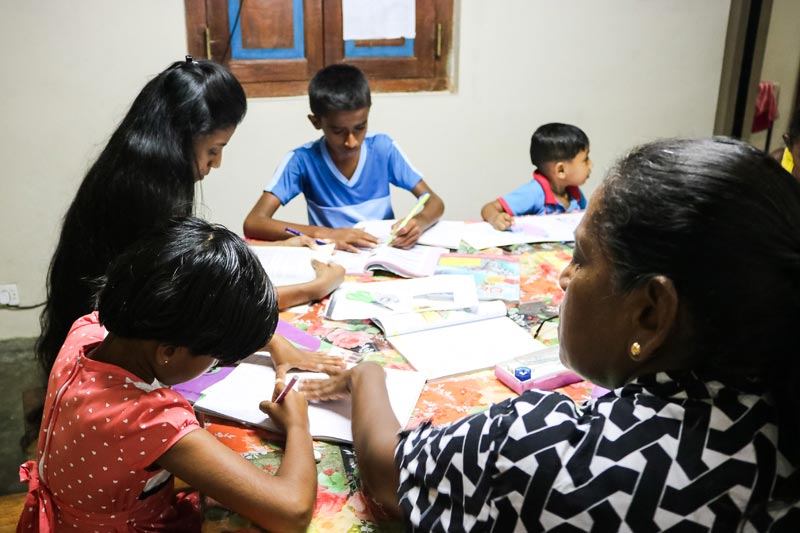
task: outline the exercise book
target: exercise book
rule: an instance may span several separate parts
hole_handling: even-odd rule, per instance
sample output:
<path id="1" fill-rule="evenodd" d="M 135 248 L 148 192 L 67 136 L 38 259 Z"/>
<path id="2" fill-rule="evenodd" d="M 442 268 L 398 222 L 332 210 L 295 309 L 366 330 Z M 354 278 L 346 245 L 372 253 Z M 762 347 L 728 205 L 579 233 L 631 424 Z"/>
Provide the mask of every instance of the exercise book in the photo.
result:
<path id="1" fill-rule="evenodd" d="M 499 362 L 543 349 L 544 345 L 533 338 L 530 333 L 519 326 L 506 316 L 506 307 L 502 301 L 483 302 L 471 309 L 431 311 L 426 312 L 388 315 L 372 319 L 384 332 L 387 339 L 400 354 L 418 371 L 430 380 L 492 367 Z"/>
<path id="2" fill-rule="evenodd" d="M 195 402 L 207 388 L 220 381 L 226 377 L 233 370 L 233 366 L 215 366 L 203 374 L 193 379 L 173 386 L 172 388 L 183 395 L 190 402 Z M 320 348 L 321 342 L 319 338 L 304 331 L 290 323 L 284 320 L 279 318 L 275 334 L 281 335 L 298 347 L 304 350 L 315 351 Z"/>
<path id="3" fill-rule="evenodd" d="M 268 358 L 264 358 L 262 363 L 241 363 L 223 380 L 208 388 L 194 406 L 197 411 L 274 431 L 281 431 L 268 416 L 259 409 L 260 402 L 271 398 L 275 382 L 275 371 Z M 352 401 L 348 398 L 325 402 L 309 402 L 308 412 L 310 433 L 314 439 L 348 444 L 352 443 L 351 416 Z M 407 423 L 423 389 L 425 378 L 419 372 L 386 369 L 386 383 L 392 408 L 402 427 Z M 328 375 L 317 373 L 296 373 L 302 379 L 325 379 Z"/>
<path id="4" fill-rule="evenodd" d="M 338 251 L 332 256 L 331 260 L 343 266 L 348 274 L 359 274 L 369 271 L 383 270 L 405 278 L 415 278 L 433 275 L 440 256 L 448 251 L 447 248 L 416 245 L 409 249 L 401 249 L 385 245 L 381 245 L 373 249 L 357 253 Z"/>
<path id="5" fill-rule="evenodd" d="M 278 246 L 268 246 L 250 245 L 251 250 L 255 253 L 274 286 L 284 286 L 305 283 L 316 279 L 316 272 L 312 265 L 312 258 L 325 263 L 331 261 L 335 244 L 319 246 L 315 249 L 304 247 Z"/>

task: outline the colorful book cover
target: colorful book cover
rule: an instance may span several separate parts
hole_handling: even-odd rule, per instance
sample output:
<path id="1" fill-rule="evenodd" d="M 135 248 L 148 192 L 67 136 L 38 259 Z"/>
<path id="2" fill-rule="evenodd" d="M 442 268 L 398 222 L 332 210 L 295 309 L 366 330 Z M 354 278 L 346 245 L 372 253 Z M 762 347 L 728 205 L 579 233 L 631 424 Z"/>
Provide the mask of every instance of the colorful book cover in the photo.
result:
<path id="1" fill-rule="evenodd" d="M 487 254 L 469 254 L 453 253 L 440 256 L 435 274 L 469 274 L 474 277 L 477 288 L 479 300 L 493 300 L 520 301 L 520 259 L 516 256 Z"/>

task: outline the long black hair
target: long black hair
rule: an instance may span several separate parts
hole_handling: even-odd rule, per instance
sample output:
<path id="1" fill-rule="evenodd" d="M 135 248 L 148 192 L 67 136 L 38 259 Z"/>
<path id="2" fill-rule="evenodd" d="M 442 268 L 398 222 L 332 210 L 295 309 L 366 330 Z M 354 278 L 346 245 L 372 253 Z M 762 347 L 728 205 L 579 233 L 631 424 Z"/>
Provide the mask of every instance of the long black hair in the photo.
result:
<path id="1" fill-rule="evenodd" d="M 616 289 L 624 292 L 654 275 L 664 275 L 673 281 L 691 326 L 684 344 L 689 347 L 694 367 L 707 375 L 745 377 L 763 382 L 775 405 L 779 437 L 778 448 L 795 468 L 800 466 L 800 360 L 798 356 L 800 305 L 800 183 L 782 169 L 779 163 L 751 145 L 731 139 L 720 138 L 701 140 L 667 140 L 641 146 L 622 159 L 611 171 L 601 187 L 594 234 L 613 266 Z M 791 502 L 800 499 L 799 474 L 795 474 L 778 489 L 780 499 Z"/>
<path id="2" fill-rule="evenodd" d="M 195 179 L 198 171 L 193 143 L 197 137 L 238 125 L 246 111 L 246 99 L 241 85 L 222 65 L 209 61 L 194 61 L 187 57 L 186 61 L 176 62 L 147 83 L 83 180 L 65 216 L 58 244 L 50 265 L 47 284 L 47 303 L 40 317 L 41 333 L 36 345 L 36 353 L 46 376 L 49 371 L 74 320 L 94 309 L 94 288 L 92 281 L 103 274 L 111 261 L 125 248 L 152 228 L 162 225 L 171 217 L 191 214 L 193 210 Z"/>
<path id="3" fill-rule="evenodd" d="M 273 335 L 277 325 L 278 311 L 276 294 L 260 262 L 242 239 L 221 225 L 214 225 L 192 216 L 171 220 L 163 227 L 135 243 L 113 261 L 107 272 L 105 282 L 98 296 L 99 321 L 111 332 L 121 337 L 154 340 L 175 346 L 187 347 L 194 355 L 211 355 L 224 363 L 231 364 L 263 347 Z"/>

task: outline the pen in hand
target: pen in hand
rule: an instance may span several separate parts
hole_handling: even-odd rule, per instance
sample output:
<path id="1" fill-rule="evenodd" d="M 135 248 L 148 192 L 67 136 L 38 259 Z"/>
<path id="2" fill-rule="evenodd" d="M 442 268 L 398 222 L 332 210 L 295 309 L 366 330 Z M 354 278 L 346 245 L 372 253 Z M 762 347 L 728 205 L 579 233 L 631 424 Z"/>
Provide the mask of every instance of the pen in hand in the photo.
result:
<path id="1" fill-rule="evenodd" d="M 281 392 L 273 402 L 277 404 L 281 404 L 285 398 L 288 393 L 299 380 L 298 375 L 293 375 L 292 377 Z"/>
<path id="2" fill-rule="evenodd" d="M 297 236 L 304 236 L 304 234 L 292 228 L 286 226 L 285 231 L 288 233 Z M 314 239 L 316 244 L 319 245 L 324 245 L 328 244 L 328 243 L 319 239 Z"/>
<path id="3" fill-rule="evenodd" d="M 397 235 L 408 223 L 411 219 L 422 211 L 426 203 L 430 197 L 430 193 L 426 193 L 420 196 L 417 203 L 408 214 L 392 232 L 386 244 L 390 246 Z"/>

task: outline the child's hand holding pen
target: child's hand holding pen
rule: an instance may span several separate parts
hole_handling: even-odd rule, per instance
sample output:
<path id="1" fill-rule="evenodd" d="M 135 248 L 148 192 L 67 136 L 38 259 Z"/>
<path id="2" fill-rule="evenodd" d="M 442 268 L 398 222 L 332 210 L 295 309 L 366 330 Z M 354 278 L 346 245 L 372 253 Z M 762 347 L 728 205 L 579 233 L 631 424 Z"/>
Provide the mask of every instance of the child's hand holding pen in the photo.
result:
<path id="1" fill-rule="evenodd" d="M 273 401 L 262 401 L 259 406 L 261 411 L 266 413 L 278 426 L 288 433 L 290 429 L 300 429 L 307 432 L 309 427 L 307 405 L 305 397 L 294 389 L 298 379 L 296 375 L 291 378 L 289 382 L 285 384 L 285 374 L 281 373 L 276 380 L 273 396 Z"/>
<path id="2" fill-rule="evenodd" d="M 493 217 L 489 221 L 493 228 L 500 231 L 504 231 L 509 229 L 513 225 L 514 221 L 514 217 L 506 212 L 502 212 Z"/>
<path id="3" fill-rule="evenodd" d="M 425 205 L 430 197 L 430 193 L 425 193 L 419 197 L 417 204 L 415 205 L 405 218 L 393 225 L 391 234 L 386 245 L 394 246 L 398 248 L 411 248 L 418 240 L 422 231 L 415 217 L 424 209 Z"/>
<path id="4" fill-rule="evenodd" d="M 307 236 L 291 227 L 286 227 L 284 231 L 294 236 L 285 240 L 286 245 L 291 246 L 306 246 L 313 249 L 318 245 L 324 245 L 329 244 L 328 242 L 320 239 L 315 239 L 311 237 Z"/>

